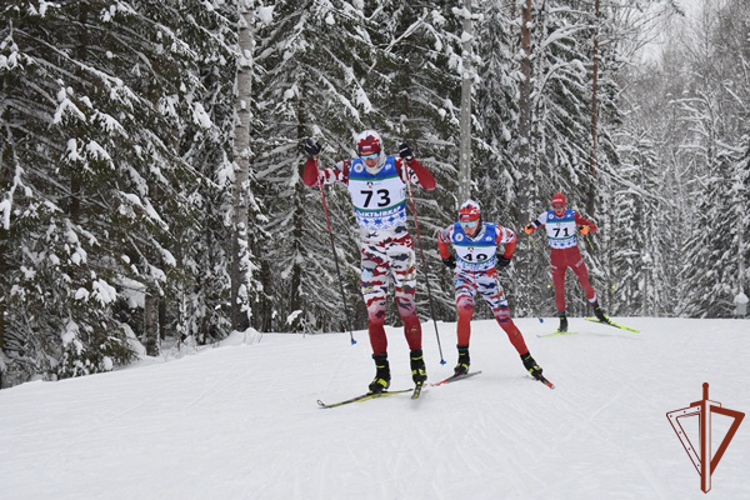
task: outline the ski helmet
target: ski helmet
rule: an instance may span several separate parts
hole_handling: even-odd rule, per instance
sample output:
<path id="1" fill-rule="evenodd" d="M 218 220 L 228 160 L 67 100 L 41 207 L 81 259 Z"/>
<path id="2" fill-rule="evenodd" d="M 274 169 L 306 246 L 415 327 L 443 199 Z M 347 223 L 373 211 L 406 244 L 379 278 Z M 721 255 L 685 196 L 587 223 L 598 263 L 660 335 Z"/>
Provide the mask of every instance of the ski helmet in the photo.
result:
<path id="1" fill-rule="evenodd" d="M 564 194 L 558 192 L 553 195 L 552 200 L 552 205 L 553 207 L 557 205 L 563 206 L 566 205 L 566 198 Z"/>
<path id="2" fill-rule="evenodd" d="M 378 133 L 372 130 L 366 130 L 357 135 L 356 142 L 357 152 L 359 156 L 375 154 L 381 152 L 382 142 Z"/>
<path id="3" fill-rule="evenodd" d="M 463 203 L 460 208 L 459 213 L 459 221 L 461 222 L 478 221 L 481 217 L 480 207 L 479 203 L 475 201 L 470 199 Z"/>

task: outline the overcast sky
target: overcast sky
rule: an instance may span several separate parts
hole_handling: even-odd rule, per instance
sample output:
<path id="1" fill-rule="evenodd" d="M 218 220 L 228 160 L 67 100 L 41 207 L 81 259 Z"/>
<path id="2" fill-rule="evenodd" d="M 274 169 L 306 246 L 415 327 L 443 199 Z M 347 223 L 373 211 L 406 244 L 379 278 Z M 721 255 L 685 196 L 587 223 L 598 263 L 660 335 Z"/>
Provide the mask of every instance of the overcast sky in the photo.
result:
<path id="1" fill-rule="evenodd" d="M 715 3 L 723 2 L 725 0 L 674 0 L 685 12 L 685 22 L 690 23 L 697 19 L 705 2 L 707 1 Z M 641 60 L 645 62 L 648 61 L 660 59 L 661 55 L 661 46 L 665 40 L 662 37 L 664 32 L 659 30 L 654 40 L 643 48 L 641 53 L 642 55 Z"/>

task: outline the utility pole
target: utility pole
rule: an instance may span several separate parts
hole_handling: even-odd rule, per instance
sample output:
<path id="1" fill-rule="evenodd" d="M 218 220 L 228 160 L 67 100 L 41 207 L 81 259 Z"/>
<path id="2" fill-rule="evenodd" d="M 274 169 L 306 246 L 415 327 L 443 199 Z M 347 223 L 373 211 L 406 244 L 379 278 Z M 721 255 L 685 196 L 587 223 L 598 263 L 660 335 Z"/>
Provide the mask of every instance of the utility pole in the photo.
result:
<path id="1" fill-rule="evenodd" d="M 460 129 L 460 152 L 459 175 L 459 203 L 462 203 L 471 197 L 471 84 L 473 75 L 472 66 L 472 54 L 473 28 L 471 16 L 471 0 L 463 0 L 463 14 L 462 55 L 463 64 L 462 73 Z"/>

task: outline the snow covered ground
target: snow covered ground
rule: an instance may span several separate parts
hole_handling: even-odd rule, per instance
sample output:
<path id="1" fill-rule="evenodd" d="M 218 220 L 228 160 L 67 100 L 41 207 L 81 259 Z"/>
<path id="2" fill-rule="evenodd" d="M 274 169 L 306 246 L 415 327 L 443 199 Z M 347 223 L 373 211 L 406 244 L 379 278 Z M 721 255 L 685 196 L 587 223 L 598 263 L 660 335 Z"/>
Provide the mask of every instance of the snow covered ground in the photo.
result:
<path id="1" fill-rule="evenodd" d="M 318 408 L 316 399 L 332 402 L 362 393 L 375 373 L 365 332 L 354 332 L 359 344 L 350 346 L 348 334 L 307 336 L 265 335 L 260 343 L 211 349 L 167 363 L 151 361 L 117 372 L 52 383 L 36 382 L 0 391 L 0 497 L 4 499 L 447 499 L 750 499 L 750 418 L 744 421 L 713 475 L 713 488 L 706 497 L 700 490 L 700 479 L 664 414 L 702 399 L 702 383 L 710 383 L 710 398 L 733 410 L 750 413 L 750 320 L 621 319 L 642 332 L 635 335 L 574 318 L 570 327 L 579 335 L 538 339 L 556 327 L 554 320 L 517 319 L 533 355 L 557 387 L 554 391 L 529 378 L 502 330 L 492 321 L 473 322 L 472 369 L 484 372 L 471 379 L 426 390 L 419 401 L 401 395 L 327 410 Z M 428 373 L 433 382 L 450 374 L 455 358 L 455 324 L 438 324 L 447 365 L 441 366 L 432 323 L 423 324 Z M 393 389 L 411 387 L 406 344 L 401 331 L 389 330 Z M 713 441 L 716 448 L 729 426 L 729 417 L 714 416 Z"/>

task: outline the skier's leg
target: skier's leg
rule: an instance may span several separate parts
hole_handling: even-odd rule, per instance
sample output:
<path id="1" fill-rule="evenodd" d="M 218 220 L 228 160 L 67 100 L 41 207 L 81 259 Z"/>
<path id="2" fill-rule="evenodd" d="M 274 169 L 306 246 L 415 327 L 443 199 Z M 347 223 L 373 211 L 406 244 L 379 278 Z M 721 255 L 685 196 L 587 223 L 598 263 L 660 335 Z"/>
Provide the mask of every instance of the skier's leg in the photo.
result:
<path id="1" fill-rule="evenodd" d="M 534 378 L 539 379 L 542 375 L 542 369 L 536 362 L 530 353 L 522 334 L 510 317 L 509 307 L 502 288 L 498 280 L 496 271 L 492 270 L 485 277 L 481 278 L 480 291 L 490 307 L 491 307 L 496 319 L 508 336 L 510 341 L 520 356 L 524 366 Z"/>
<path id="2" fill-rule="evenodd" d="M 557 310 L 557 315 L 560 320 L 560 325 L 558 331 L 565 332 L 568 328 L 568 324 L 565 309 L 565 277 L 567 266 L 564 250 L 560 249 L 552 249 L 550 255 L 551 266 L 550 271 L 552 276 L 555 294 L 555 302 Z"/>
<path id="3" fill-rule="evenodd" d="M 564 315 L 566 306 L 565 301 L 565 275 L 567 266 L 564 257 L 564 255 L 560 249 L 553 249 L 550 254 L 551 260 L 550 270 L 552 277 L 555 290 L 555 302 L 557 309 L 559 315 Z"/>
<path id="4" fill-rule="evenodd" d="M 361 267 L 361 289 L 367 309 L 369 337 L 374 355 L 386 354 L 387 350 L 387 339 L 384 328 L 386 313 L 386 305 L 388 266 L 382 255 L 377 253 L 371 244 L 370 246 L 362 248 Z"/>
<path id="5" fill-rule="evenodd" d="M 416 312 L 415 300 L 416 286 L 416 269 L 415 254 L 413 248 L 413 239 L 407 234 L 388 245 L 387 252 L 391 275 L 394 281 L 395 295 L 395 301 L 398 312 L 404 324 L 404 331 L 407 342 L 412 351 L 421 350 L 422 346 L 422 336 L 421 325 Z"/>
<path id="6" fill-rule="evenodd" d="M 476 287 L 472 275 L 458 271 L 454 275 L 456 302 L 458 314 L 457 335 L 457 341 L 458 359 L 457 364 L 454 368 L 454 374 L 457 375 L 468 373 L 470 364 L 469 352 L 470 334 L 470 323 L 473 315 L 474 305 L 474 296 L 476 292 Z"/>
<path id="7" fill-rule="evenodd" d="M 596 294 L 589 280 L 587 268 L 578 248 L 576 247 L 576 252 L 574 256 L 578 257 L 576 263 L 572 266 L 586 295 L 587 299 L 592 306 L 596 317 L 602 322 L 608 323 L 611 321 L 605 315 L 598 302 Z"/>
<path id="8" fill-rule="evenodd" d="M 597 300 L 595 291 L 590 283 L 587 268 L 578 248 L 579 247 L 573 247 L 569 249 L 565 249 L 569 252 L 569 261 L 584 291 L 589 303 L 594 304 Z"/>
<path id="9" fill-rule="evenodd" d="M 471 274 L 459 271 L 454 274 L 455 295 L 458 315 L 457 334 L 458 345 L 468 346 L 470 342 L 470 335 L 471 331 L 470 324 L 473 315 L 474 305 L 474 298 L 476 291 L 476 286 Z"/>
<path id="10" fill-rule="evenodd" d="M 510 312 L 507 300 L 504 295 L 504 291 L 498 281 L 496 272 L 493 270 L 481 275 L 477 278 L 479 291 L 488 305 L 491 309 L 496 320 L 501 327 L 506 333 L 511 343 L 520 355 L 528 354 L 528 349 L 522 334 L 510 317 Z"/>

